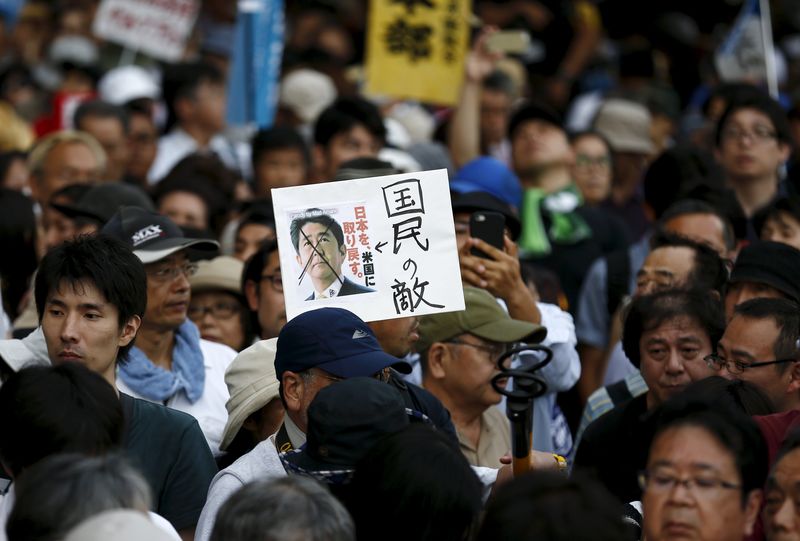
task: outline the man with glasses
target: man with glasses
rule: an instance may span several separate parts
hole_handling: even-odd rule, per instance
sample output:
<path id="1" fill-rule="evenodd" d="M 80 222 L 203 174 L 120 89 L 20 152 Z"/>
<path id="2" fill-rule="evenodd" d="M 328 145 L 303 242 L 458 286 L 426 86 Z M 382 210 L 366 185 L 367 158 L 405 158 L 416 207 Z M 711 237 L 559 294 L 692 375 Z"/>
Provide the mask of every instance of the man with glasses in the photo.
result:
<path id="1" fill-rule="evenodd" d="M 733 316 L 719 342 L 716 355 L 707 356 L 709 364 L 719 371 L 723 377 L 741 379 L 753 383 L 770 398 L 777 412 L 800 410 L 800 321 L 800 306 L 789 300 L 757 297 L 736 306 Z"/>
<path id="2" fill-rule="evenodd" d="M 732 102 L 719 119 L 715 136 L 715 155 L 732 190 L 725 204 L 725 211 L 732 222 L 738 239 L 756 240 L 758 236 L 753 224 L 753 217 L 780 195 L 784 195 L 779 176 L 779 169 L 788 159 L 791 152 L 792 138 L 789 122 L 781 106 L 764 93 L 754 93 Z"/>
<path id="3" fill-rule="evenodd" d="M 492 387 L 492 378 L 499 373 L 497 359 L 513 344 L 521 341 L 540 342 L 547 331 L 539 325 L 511 318 L 490 293 L 482 289 L 464 287 L 465 311 L 423 316 L 420 321 L 420 339 L 417 344 L 423 376 L 423 387 L 436 396 L 449 411 L 457 433 L 462 452 L 472 465 L 496 468 L 501 466 L 499 459 L 509 451 L 510 445 L 509 423 L 502 411 L 495 407 L 503 397 Z"/>
<path id="4" fill-rule="evenodd" d="M 708 541 L 738 541 L 752 534 L 762 498 L 762 491 L 767 471 L 767 453 L 764 441 L 754 421 L 740 411 L 711 403 L 677 399 L 662 408 L 645 468 L 641 474 L 643 515 L 643 538 L 649 541 L 663 541 L 677 539 L 700 539 Z"/>
<path id="5" fill-rule="evenodd" d="M 708 366 L 705 358 L 711 354 L 724 329 L 724 318 L 719 301 L 708 291 L 665 290 L 654 294 L 635 297 L 624 321 L 622 345 L 626 355 L 640 370 L 648 391 L 619 405 L 589 424 L 582 437 L 575 456 L 573 470 L 594 474 L 622 502 L 638 501 L 641 493 L 637 481 L 637 473 L 644 467 L 647 454 L 647 428 L 643 416 L 679 393 L 689 384 L 715 374 L 717 369 Z"/>
<path id="6" fill-rule="evenodd" d="M 135 346 L 130 351 L 128 361 L 119 367 L 117 385 L 122 392 L 186 412 L 197 419 L 213 453 L 219 455 L 219 445 L 227 418 L 226 402 L 229 396 L 224 380 L 225 370 L 237 353 L 227 346 L 201 339 L 198 329 L 187 317 L 191 291 L 189 277 L 197 271 L 197 265 L 189 260 L 187 253 L 189 247 L 213 252 L 218 246 L 215 241 L 186 238 L 181 231 L 169 218 L 134 207 L 122 207 L 103 228 L 102 232 L 125 242 L 144 265 L 147 278 L 147 305 Z"/>

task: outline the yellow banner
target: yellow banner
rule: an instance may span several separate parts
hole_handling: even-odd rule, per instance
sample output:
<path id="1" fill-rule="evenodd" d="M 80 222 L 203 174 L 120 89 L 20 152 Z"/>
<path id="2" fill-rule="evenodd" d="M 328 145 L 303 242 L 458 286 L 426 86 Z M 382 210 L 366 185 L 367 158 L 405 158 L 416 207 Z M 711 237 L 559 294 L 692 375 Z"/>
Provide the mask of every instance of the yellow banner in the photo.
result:
<path id="1" fill-rule="evenodd" d="M 367 92 L 396 98 L 413 99 L 432 104 L 455 105 L 458 101 L 469 37 L 470 0 L 371 0 L 368 24 L 366 74 Z"/>

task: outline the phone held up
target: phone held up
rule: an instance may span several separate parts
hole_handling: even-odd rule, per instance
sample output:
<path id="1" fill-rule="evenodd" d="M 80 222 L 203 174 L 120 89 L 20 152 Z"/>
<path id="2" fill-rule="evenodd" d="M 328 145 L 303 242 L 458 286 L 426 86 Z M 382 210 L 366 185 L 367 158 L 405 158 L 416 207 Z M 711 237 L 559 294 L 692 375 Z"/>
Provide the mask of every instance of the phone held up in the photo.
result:
<path id="1" fill-rule="evenodd" d="M 504 245 L 505 217 L 500 212 L 486 211 L 477 211 L 472 214 L 470 218 L 470 236 L 474 238 L 478 238 L 502 251 Z M 471 250 L 472 255 L 484 258 L 491 259 L 486 253 L 473 247 Z"/>

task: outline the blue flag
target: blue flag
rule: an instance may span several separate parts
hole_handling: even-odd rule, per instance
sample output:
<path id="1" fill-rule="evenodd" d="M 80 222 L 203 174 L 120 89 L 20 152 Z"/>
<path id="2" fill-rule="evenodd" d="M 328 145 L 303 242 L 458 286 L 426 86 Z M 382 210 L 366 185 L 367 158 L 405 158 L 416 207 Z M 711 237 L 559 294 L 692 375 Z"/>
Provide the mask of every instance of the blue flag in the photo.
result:
<path id="1" fill-rule="evenodd" d="M 762 13 L 762 2 L 758 0 L 745 0 L 742 8 L 728 35 L 715 53 L 715 64 L 720 78 L 724 81 L 748 82 L 756 84 L 769 83 L 772 91 L 772 78 L 774 81 L 774 56 L 768 7 Z"/>
<path id="2" fill-rule="evenodd" d="M 254 125 L 259 128 L 269 127 L 274 119 L 278 96 L 278 87 L 284 38 L 284 0 L 244 0 L 239 2 L 239 9 L 233 59 L 229 80 L 228 95 L 228 123 L 235 125 Z"/>

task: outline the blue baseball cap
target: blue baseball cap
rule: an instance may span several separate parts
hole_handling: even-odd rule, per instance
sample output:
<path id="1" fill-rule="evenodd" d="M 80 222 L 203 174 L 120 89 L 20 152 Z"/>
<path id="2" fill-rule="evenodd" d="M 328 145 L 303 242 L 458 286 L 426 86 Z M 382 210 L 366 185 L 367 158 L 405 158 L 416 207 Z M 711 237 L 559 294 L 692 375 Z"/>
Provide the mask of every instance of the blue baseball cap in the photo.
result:
<path id="1" fill-rule="evenodd" d="M 387 367 L 392 367 L 401 372 L 407 374 L 411 372 L 411 366 L 406 362 L 383 351 L 370 327 L 356 315 L 345 309 L 327 307 L 302 313 L 290 321 L 281 329 L 278 337 L 275 361 L 275 372 L 280 382 L 285 371 L 300 372 L 313 368 L 318 368 L 340 378 L 370 377 Z"/>
<path id="2" fill-rule="evenodd" d="M 508 166 L 499 160 L 485 156 L 474 159 L 461 168 L 450 182 L 450 190 L 457 193 L 486 192 L 500 199 L 509 205 L 519 209 L 521 204 L 523 192 L 519 179 Z"/>

